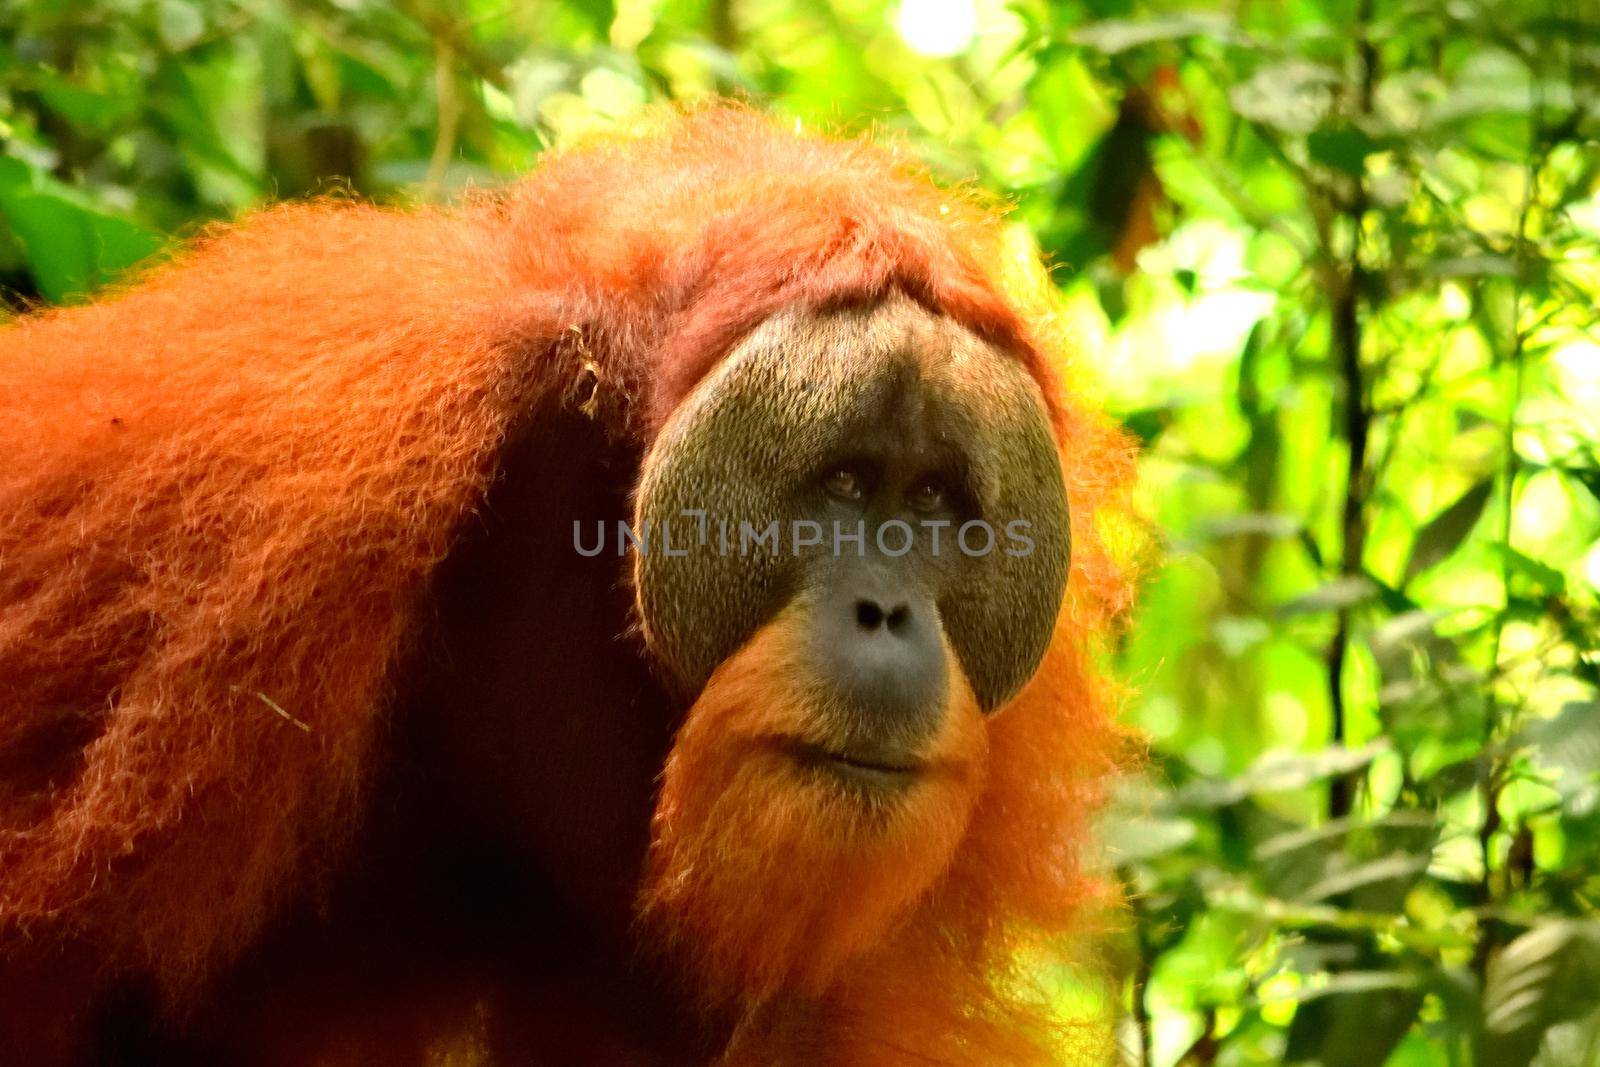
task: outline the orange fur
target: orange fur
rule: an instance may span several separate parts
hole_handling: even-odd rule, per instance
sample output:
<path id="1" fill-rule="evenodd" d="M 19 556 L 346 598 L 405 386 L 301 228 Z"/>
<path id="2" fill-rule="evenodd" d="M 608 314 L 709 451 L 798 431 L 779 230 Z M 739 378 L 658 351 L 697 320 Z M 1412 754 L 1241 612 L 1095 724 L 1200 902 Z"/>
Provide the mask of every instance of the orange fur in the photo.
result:
<path id="1" fill-rule="evenodd" d="M 245 229 L 201 242 L 179 266 L 160 270 L 120 300 L 26 319 L 0 338 L 0 441 L 8 457 L 0 482 L 0 762 L 21 766 L 0 786 L 0 953 L 48 952 L 64 939 L 90 942 L 106 970 L 149 970 L 179 996 L 254 936 L 266 914 L 348 834 L 366 773 L 387 671 L 403 642 L 426 578 L 487 479 L 515 380 L 498 327 L 500 294 L 460 263 L 480 257 L 484 234 L 441 215 L 391 216 L 366 207 L 305 206 L 270 212 Z"/>
<path id="2" fill-rule="evenodd" d="M 1039 676 L 989 724 L 990 776 L 951 868 L 930 894 L 915 918 L 839 986 L 834 995 L 849 1012 L 842 1029 L 843 1063 L 1048 1064 L 1101 1061 L 1106 1050 L 1103 1019 L 1065 1019 L 1042 983 L 1053 961 L 1073 960 L 1071 935 L 1082 935 L 1088 910 L 1111 900 L 1081 850 L 1089 844 L 1089 823 L 1124 752 L 1122 736 L 1110 720 L 1113 692 L 1093 667 L 1068 607 Z"/>
<path id="3" fill-rule="evenodd" d="M 987 745 L 981 715 L 959 671 L 952 667 L 951 690 L 959 694 L 946 714 L 944 728 L 923 755 L 931 770 L 906 796 L 870 801 L 848 795 L 821 773 L 798 769 L 783 749 L 785 741 L 827 742 L 818 732 L 827 718 L 808 708 L 801 684 L 803 644 L 796 631 L 805 609 L 792 607 L 720 666 L 691 710 L 669 756 L 653 825 L 651 868 L 641 900 L 644 919 L 674 941 L 711 997 L 759 1005 L 780 992 L 815 998 L 825 992 L 844 964 L 878 943 L 949 863 L 983 779 Z"/>
<path id="4" fill-rule="evenodd" d="M 926 809 L 927 839 L 896 833 L 876 870 L 802 813 L 810 804 L 730 771 L 708 724 L 740 737 L 762 726 L 739 709 L 795 710 L 782 688 L 748 678 L 782 657 L 781 627 L 732 663 L 685 728 L 661 816 L 663 864 L 691 867 L 685 883 L 734 908 L 733 889 L 693 873 L 701 854 L 743 865 L 752 883 L 786 895 L 769 944 L 752 934 L 753 893 L 720 945 L 713 930 L 703 968 L 761 993 L 789 984 L 808 995 L 750 1022 L 738 1047 L 783 1056 L 816 1036 L 806 1019 L 824 1019 L 837 1056 L 865 1061 L 1032 1062 L 1051 1046 L 1050 1018 L 1014 992 L 1018 963 L 1070 930 L 1092 888 L 1075 852 L 1117 750 L 1112 691 L 1093 666 L 1107 629 L 1129 602 L 1131 449 L 1086 399 L 1042 269 L 1017 254 L 993 208 L 968 192 L 938 188 L 898 150 L 796 133 L 739 108 L 715 107 L 687 115 L 655 113 L 634 128 L 554 154 L 524 182 L 450 210 L 389 211 L 337 203 L 283 206 L 209 233 L 128 289 L 91 306 L 30 315 L 0 333 L 0 903 L 0 1003 L 70 949 L 104 976 L 145 973 L 182 1004 L 335 859 L 358 821 L 392 676 L 437 565 L 482 497 L 514 423 L 579 399 L 616 433 L 648 437 L 729 345 L 780 307 L 870 301 L 899 289 L 1025 361 L 1045 390 L 1058 428 L 1072 514 L 1074 561 L 1056 644 L 1035 683 L 989 724 L 982 793 L 959 788 Z M 680 821 L 738 795 L 753 847 Z M 815 880 L 821 903 L 769 862 L 782 841 L 845 881 Z M 686 900 L 688 930 L 710 931 L 713 919 Z M 975 785 L 982 742 L 960 741 Z M 811 961 L 797 947 L 807 936 L 828 950 Z M 652 900 L 666 907 L 673 886 L 657 882 Z"/>
<path id="5" fill-rule="evenodd" d="M 948 768 L 898 808 L 865 812 L 821 783 L 797 784 L 793 771 L 764 749 L 773 737 L 807 736 L 818 721 L 785 685 L 793 675 L 786 619 L 771 624 L 722 666 L 690 712 L 669 760 L 655 823 L 653 865 L 641 904 L 648 924 L 668 932 L 712 995 L 739 1000 L 745 1016 L 724 1066 L 826 1061 L 844 1064 L 1035 1064 L 1097 1061 L 1106 1046 L 1102 1021 L 1063 1019 L 1038 981 L 1093 905 L 1109 899 L 1078 851 L 1088 840 L 1088 823 L 1124 751 L 1110 715 L 1114 693 L 1091 666 L 1080 619 L 1069 601 L 1039 676 L 992 721 L 981 718 L 954 667 L 956 699 L 932 759 Z"/>

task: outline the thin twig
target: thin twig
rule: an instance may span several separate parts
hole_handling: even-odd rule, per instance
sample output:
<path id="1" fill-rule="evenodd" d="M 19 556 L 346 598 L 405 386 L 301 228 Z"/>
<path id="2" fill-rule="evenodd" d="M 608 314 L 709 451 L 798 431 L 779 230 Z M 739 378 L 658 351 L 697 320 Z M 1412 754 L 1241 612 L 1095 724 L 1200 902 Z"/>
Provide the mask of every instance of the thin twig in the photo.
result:
<path id="1" fill-rule="evenodd" d="M 1361 258 L 1362 230 L 1368 207 L 1368 193 L 1363 176 L 1358 174 L 1345 212 L 1351 223 L 1351 247 L 1332 306 L 1332 339 L 1344 392 L 1344 433 L 1348 446 L 1345 492 L 1342 508 L 1340 578 L 1353 578 L 1362 574 L 1366 534 L 1365 511 L 1369 477 L 1367 463 L 1370 417 L 1361 360 L 1362 340 L 1361 304 L 1368 279 Z M 1338 610 L 1335 632 L 1326 651 L 1332 743 L 1339 746 L 1347 742 L 1348 724 L 1342 681 L 1352 627 L 1352 606 Z M 1370 37 L 1373 0 L 1361 0 L 1356 15 L 1357 108 L 1362 116 L 1371 114 L 1378 69 L 1377 50 Z M 1330 782 L 1329 817 L 1341 818 L 1351 811 L 1354 782 L 1351 777 L 1342 775 Z"/>
<path id="2" fill-rule="evenodd" d="M 263 692 L 257 691 L 255 695 L 270 709 L 282 718 L 305 733 L 311 733 L 311 725 L 295 717 L 288 712 L 284 708 Z"/>
<path id="3" fill-rule="evenodd" d="M 423 187 L 424 195 L 428 200 L 437 199 L 442 189 L 445 176 L 454 153 L 462 110 L 456 75 L 455 50 L 450 40 L 443 33 L 435 35 L 435 82 L 437 111 L 435 139 Z"/>
<path id="4" fill-rule="evenodd" d="M 1542 98 L 1537 77 L 1530 74 L 1534 82 L 1535 104 L 1530 120 L 1529 156 L 1513 251 L 1514 263 L 1510 353 L 1512 387 L 1503 422 L 1502 512 L 1498 539 L 1503 549 L 1500 574 L 1505 605 L 1494 623 L 1488 665 L 1491 679 L 1498 674 L 1503 636 L 1511 598 L 1515 490 L 1522 469 L 1516 446 L 1517 418 L 1524 389 L 1524 350 L 1531 331 L 1523 328 L 1522 317 L 1527 271 L 1527 231 L 1547 151 L 1543 125 Z M 1492 865 L 1493 838 L 1503 824 L 1497 806 L 1507 774 L 1503 755 L 1496 754 L 1482 783 L 1481 798 L 1484 814 L 1478 837 L 1482 868 L 1479 896 L 1482 906 L 1493 905 L 1496 896 Z M 1487 749 L 1504 728 L 1494 682 L 1484 686 L 1485 702 L 1483 741 Z M 1494 924 L 1482 922 L 1472 958 L 1473 969 L 1482 977 L 1498 941 Z"/>

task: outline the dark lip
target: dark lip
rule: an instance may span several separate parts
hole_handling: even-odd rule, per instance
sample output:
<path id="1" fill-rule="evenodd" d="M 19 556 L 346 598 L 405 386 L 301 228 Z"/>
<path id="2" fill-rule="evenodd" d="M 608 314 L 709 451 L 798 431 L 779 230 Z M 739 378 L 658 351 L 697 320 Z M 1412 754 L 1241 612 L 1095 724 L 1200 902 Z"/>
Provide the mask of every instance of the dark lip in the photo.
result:
<path id="1" fill-rule="evenodd" d="M 912 757 L 878 751 L 851 750 L 838 751 L 810 742 L 792 740 L 781 743 L 785 754 L 803 766 L 818 768 L 851 779 L 871 784 L 904 784 L 917 778 L 926 770 L 927 764 Z"/>

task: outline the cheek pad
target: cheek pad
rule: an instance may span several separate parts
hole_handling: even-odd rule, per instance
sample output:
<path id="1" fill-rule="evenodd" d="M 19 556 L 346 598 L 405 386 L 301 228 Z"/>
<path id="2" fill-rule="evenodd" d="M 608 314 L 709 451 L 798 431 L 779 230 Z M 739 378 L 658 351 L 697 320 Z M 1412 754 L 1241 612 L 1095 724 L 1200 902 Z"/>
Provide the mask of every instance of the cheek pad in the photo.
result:
<path id="1" fill-rule="evenodd" d="M 747 640 L 770 614 L 796 563 L 789 538 L 793 493 L 835 441 L 830 439 L 854 400 L 852 383 L 871 377 L 876 361 L 838 317 L 806 318 L 791 314 L 774 318 L 759 328 L 698 386 L 663 429 L 645 463 L 635 501 L 635 531 L 650 532 L 649 550 L 636 552 L 634 570 L 637 601 L 646 641 L 658 660 L 687 692 L 699 691 L 715 667 Z M 776 522 L 777 543 L 753 541 Z M 663 525 L 670 530 L 671 556 L 658 536 Z"/>
<path id="2" fill-rule="evenodd" d="M 890 316 L 781 314 L 761 326 L 700 384 L 664 427 L 645 463 L 635 500 L 634 529 L 649 545 L 634 555 L 635 589 L 645 640 L 658 661 L 687 693 L 698 692 L 717 665 L 736 651 L 776 609 L 797 568 L 790 538 L 794 494 L 833 448 L 862 394 L 905 362 L 905 331 L 874 326 Z M 983 709 L 992 711 L 1010 699 L 1034 673 L 1048 645 L 1064 593 L 1070 553 L 1066 502 L 1057 453 L 1037 386 L 1020 363 L 985 347 L 957 326 L 940 325 L 949 340 L 938 363 L 923 368 L 926 383 L 943 396 L 962 439 L 973 443 L 971 478 L 996 542 L 987 554 L 958 558 L 953 583 L 939 605 L 948 638 Z M 1012 556 L 1005 524 L 1026 521 L 1032 550 Z M 751 540 L 777 523 L 777 543 Z M 951 537 L 940 551 L 961 551 Z"/>
<path id="3" fill-rule="evenodd" d="M 990 354 L 981 364 L 981 376 L 964 368 L 942 387 L 958 390 L 963 403 L 950 403 L 953 416 L 962 421 L 965 438 L 973 442 L 971 475 L 986 519 L 994 529 L 995 547 L 984 555 L 965 556 L 956 570 L 957 578 L 939 604 L 946 632 L 983 710 L 992 711 L 1007 703 L 1035 673 L 1050 643 L 1067 584 L 1070 562 L 1069 515 L 1059 457 L 1036 383 L 1017 362 Z M 1018 521 L 1027 524 L 1019 529 L 1031 542 L 1031 547 L 1008 538 L 1008 525 Z"/>

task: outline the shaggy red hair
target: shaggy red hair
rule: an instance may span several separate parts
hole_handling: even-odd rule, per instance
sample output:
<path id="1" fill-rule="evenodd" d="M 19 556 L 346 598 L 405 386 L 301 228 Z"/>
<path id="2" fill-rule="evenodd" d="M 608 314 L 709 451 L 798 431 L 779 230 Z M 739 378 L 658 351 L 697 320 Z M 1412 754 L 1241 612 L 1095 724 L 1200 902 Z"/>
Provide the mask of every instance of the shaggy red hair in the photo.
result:
<path id="1" fill-rule="evenodd" d="M 627 130 L 550 154 L 525 181 L 449 210 L 389 211 L 347 202 L 281 206 L 209 232 L 128 289 L 90 306 L 28 315 L 0 334 L 0 888 L 0 971 L 23 976 L 69 946 L 87 946 L 103 976 L 145 973 L 177 1004 L 251 941 L 291 895 L 308 890 L 356 825 L 394 670 L 436 567 L 483 496 L 513 422 L 572 396 L 623 433 L 649 434 L 742 334 L 782 307 L 872 301 L 899 289 L 1027 362 L 1045 390 L 1057 425 L 1072 517 L 1073 567 L 1055 642 L 1038 677 L 1011 706 L 984 723 L 986 783 L 947 824 L 949 869 L 915 900 L 881 900 L 888 941 L 862 954 L 862 937 L 841 932 L 838 951 L 857 960 L 800 975 L 852 1061 L 1031 1062 L 1055 1049 L 1052 1017 L 1021 991 L 1028 967 L 1071 927 L 1091 889 L 1075 851 L 1119 749 L 1111 689 L 1093 666 L 1106 630 L 1128 603 L 1130 447 L 1084 398 L 1040 268 L 1014 247 L 994 210 L 967 193 L 937 187 L 898 150 L 791 132 L 745 109 L 718 107 L 686 115 L 658 111 Z M 790 1020 L 750 1018 L 732 1055 L 752 1060 L 804 1044 Z M 743 945 L 717 958 L 760 985 L 796 976 Z"/>
<path id="2" fill-rule="evenodd" d="M 804 617 L 811 609 L 792 606 L 719 667 L 686 718 L 667 762 L 653 825 L 651 866 L 641 903 L 645 920 L 672 938 L 707 998 L 760 1004 L 779 996 L 814 999 L 826 996 L 841 969 L 875 946 L 949 865 L 966 829 L 988 765 L 984 724 L 975 699 L 947 649 L 952 699 L 940 733 L 925 755 L 929 767 L 905 796 L 889 803 L 843 794 L 834 782 L 794 773 L 792 756 L 773 749 L 773 739 L 815 734 L 817 718 L 804 694 Z"/>

